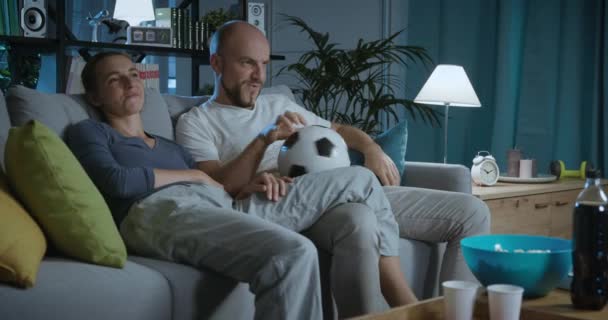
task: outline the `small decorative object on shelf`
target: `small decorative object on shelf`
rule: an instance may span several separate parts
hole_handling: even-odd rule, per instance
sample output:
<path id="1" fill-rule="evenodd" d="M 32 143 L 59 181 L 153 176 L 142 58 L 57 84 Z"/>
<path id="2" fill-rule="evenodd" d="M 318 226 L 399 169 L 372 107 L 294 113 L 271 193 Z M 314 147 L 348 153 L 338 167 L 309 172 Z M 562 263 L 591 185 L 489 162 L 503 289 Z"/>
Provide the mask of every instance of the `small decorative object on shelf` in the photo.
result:
<path id="1" fill-rule="evenodd" d="M 127 44 L 156 46 L 171 47 L 172 45 L 172 31 L 170 27 L 139 27 L 129 26 L 127 30 Z"/>
<path id="2" fill-rule="evenodd" d="M 108 10 L 102 10 L 94 16 L 93 17 L 91 13 L 90 12 L 87 18 L 85 19 L 89 21 L 89 25 L 93 26 L 91 41 L 94 42 L 98 42 L 98 27 L 103 21 L 108 19 L 109 18 L 109 14 Z"/>

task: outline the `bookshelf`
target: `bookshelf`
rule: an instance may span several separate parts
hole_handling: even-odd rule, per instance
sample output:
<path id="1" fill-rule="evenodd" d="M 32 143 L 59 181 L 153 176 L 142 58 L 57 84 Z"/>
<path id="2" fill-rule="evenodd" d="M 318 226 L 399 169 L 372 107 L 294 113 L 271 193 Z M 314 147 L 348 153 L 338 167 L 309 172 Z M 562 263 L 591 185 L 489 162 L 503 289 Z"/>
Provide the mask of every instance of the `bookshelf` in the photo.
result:
<path id="1" fill-rule="evenodd" d="M 55 35 L 49 34 L 47 38 L 40 38 L 0 35 L 0 42 L 8 43 L 16 50 L 29 52 L 48 53 L 54 53 L 57 71 L 56 78 L 56 92 L 64 92 L 66 83 L 66 65 L 67 61 L 66 50 L 76 49 L 82 55 L 87 55 L 89 51 L 118 50 L 140 57 L 139 61 L 147 55 L 162 56 L 186 57 L 192 59 L 192 81 L 191 86 L 193 94 L 200 87 L 198 66 L 209 64 L 209 50 L 199 50 L 165 47 L 134 45 L 114 43 L 82 41 L 77 39 L 67 27 L 65 17 L 65 6 L 66 0 L 56 0 L 47 2 L 47 10 L 48 18 L 55 22 L 56 28 Z M 190 10 L 191 17 L 199 17 L 199 8 L 198 1 L 184 0 L 176 7 Z M 247 0 L 239 0 L 242 19 L 247 20 Z M 283 60 L 284 56 L 271 55 L 272 60 Z"/>

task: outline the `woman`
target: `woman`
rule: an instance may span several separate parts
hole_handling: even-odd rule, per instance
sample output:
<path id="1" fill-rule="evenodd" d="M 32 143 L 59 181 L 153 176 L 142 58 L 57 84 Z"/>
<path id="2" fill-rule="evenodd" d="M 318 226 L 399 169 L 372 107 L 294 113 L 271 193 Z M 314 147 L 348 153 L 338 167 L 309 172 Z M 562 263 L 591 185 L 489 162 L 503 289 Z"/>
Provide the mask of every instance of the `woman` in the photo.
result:
<path id="1" fill-rule="evenodd" d="M 103 114 L 104 122 L 86 120 L 72 127 L 68 132 L 68 143 L 106 199 L 128 247 L 137 253 L 212 268 L 236 279 L 254 284 L 259 274 L 252 274 L 256 269 L 264 270 L 264 264 L 281 257 L 284 248 L 276 248 L 277 237 L 285 237 L 286 243 L 296 242 L 301 252 L 301 239 L 288 231 L 300 232 L 310 227 L 328 210 L 345 203 L 358 203 L 376 216 L 379 252 L 386 252 L 379 262 L 382 293 L 392 307 L 416 301 L 400 271 L 398 256 L 398 229 L 388 203 L 374 175 L 368 169 L 353 167 L 316 175 L 306 175 L 293 181 L 287 177 L 277 178 L 270 174 L 261 174 L 235 195 L 236 201 L 224 191 L 221 185 L 195 167 L 193 160 L 181 147 L 171 141 L 144 132 L 140 114 L 144 103 L 143 84 L 130 58 L 120 53 L 106 52 L 93 57 L 84 68 L 82 78 L 87 98 Z M 312 286 L 305 295 L 312 295 L 307 299 L 300 299 L 303 303 L 302 308 L 284 307 L 296 318 L 318 318 L 304 311 L 308 304 L 316 302 L 317 284 L 312 284 L 315 271 L 310 269 L 306 286 Z M 272 304 L 261 306 L 257 304 L 265 289 L 254 286 L 252 290 L 256 295 L 256 316 L 260 308 L 271 308 Z M 262 255 L 253 262 L 249 261 L 252 255 Z M 261 221 L 254 216 L 270 221 L 274 224 Z M 276 318 L 271 313 L 266 313 L 265 317 Z M 283 259 L 289 261 L 296 257 L 290 256 Z M 261 230 L 268 234 L 255 234 Z"/>

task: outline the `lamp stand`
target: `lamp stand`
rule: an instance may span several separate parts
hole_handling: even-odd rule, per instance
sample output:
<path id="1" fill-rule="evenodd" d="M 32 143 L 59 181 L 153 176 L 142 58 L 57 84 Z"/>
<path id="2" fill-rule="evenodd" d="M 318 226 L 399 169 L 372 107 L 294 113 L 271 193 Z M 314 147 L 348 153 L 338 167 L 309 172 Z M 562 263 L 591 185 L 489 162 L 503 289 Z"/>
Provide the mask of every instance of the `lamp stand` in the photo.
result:
<path id="1" fill-rule="evenodd" d="M 445 118 L 444 123 L 444 164 L 448 163 L 447 162 L 447 157 L 448 129 L 448 119 L 449 103 L 445 103 L 445 107 L 444 118 Z"/>

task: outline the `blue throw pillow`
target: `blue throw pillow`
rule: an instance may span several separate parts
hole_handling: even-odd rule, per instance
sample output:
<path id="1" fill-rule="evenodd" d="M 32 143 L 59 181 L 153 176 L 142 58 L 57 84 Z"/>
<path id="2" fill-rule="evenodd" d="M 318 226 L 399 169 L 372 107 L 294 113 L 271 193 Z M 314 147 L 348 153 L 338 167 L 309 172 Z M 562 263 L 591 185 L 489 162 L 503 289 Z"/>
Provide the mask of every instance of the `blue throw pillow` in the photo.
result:
<path id="1" fill-rule="evenodd" d="M 403 182 L 403 180 L 405 169 L 405 158 L 408 132 L 407 131 L 407 122 L 403 120 L 395 126 L 376 137 L 374 140 L 393 161 L 395 163 Z M 351 161 L 351 165 L 364 165 L 364 160 L 363 155 L 359 152 L 349 148 L 349 156 Z"/>

